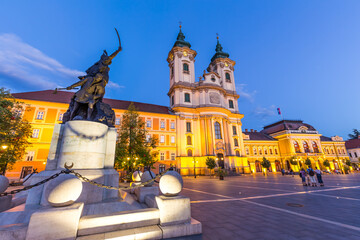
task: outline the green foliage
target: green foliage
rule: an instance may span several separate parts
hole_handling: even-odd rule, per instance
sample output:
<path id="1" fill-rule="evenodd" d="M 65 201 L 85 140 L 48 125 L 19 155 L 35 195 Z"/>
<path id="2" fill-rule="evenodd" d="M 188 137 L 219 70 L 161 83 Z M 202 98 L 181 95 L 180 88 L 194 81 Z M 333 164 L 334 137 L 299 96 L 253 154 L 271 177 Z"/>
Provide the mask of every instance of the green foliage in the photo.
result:
<path id="1" fill-rule="evenodd" d="M 330 167 L 330 162 L 328 160 L 324 160 L 323 163 L 324 166 L 326 167 Z"/>
<path id="2" fill-rule="evenodd" d="M 348 158 L 345 162 L 345 163 L 347 166 L 351 166 L 351 162 Z"/>
<path id="3" fill-rule="evenodd" d="M 211 170 L 215 168 L 216 167 L 216 163 L 215 159 L 211 157 L 207 157 L 206 162 L 206 164 L 207 168 Z"/>
<path id="4" fill-rule="evenodd" d="M 310 159 L 308 158 L 306 158 L 305 163 L 304 161 L 305 165 L 308 165 L 306 166 L 311 167 L 312 164 Z"/>
<path id="5" fill-rule="evenodd" d="M 352 139 L 358 139 L 359 135 L 360 135 L 360 131 L 356 129 L 353 129 L 353 133 L 352 134 L 348 134 L 349 138 Z"/>
<path id="6" fill-rule="evenodd" d="M 267 160 L 264 156 L 263 159 L 261 163 L 261 166 L 266 169 L 267 169 L 272 166 L 271 165 L 271 164 L 269 160 Z"/>
<path id="7" fill-rule="evenodd" d="M 298 162 L 296 160 L 296 156 L 292 156 L 292 158 L 291 156 L 289 161 L 291 165 L 298 165 Z"/>
<path id="8" fill-rule="evenodd" d="M 222 177 L 227 176 L 227 171 L 223 169 L 219 168 L 216 174 L 218 176 L 224 176 Z"/>
<path id="9" fill-rule="evenodd" d="M 345 174 L 347 174 L 351 171 L 350 170 L 349 166 L 345 165 L 344 166 L 344 170 Z"/>
<path id="10" fill-rule="evenodd" d="M 146 139 L 147 132 L 145 128 L 145 123 L 139 116 L 132 102 L 128 109 L 124 114 L 122 120 L 119 132 L 118 141 L 116 146 L 115 159 L 115 168 L 124 170 L 130 173 L 137 169 L 141 167 L 150 169 L 157 161 L 158 151 L 153 151 L 157 146 L 157 138 L 152 138 Z"/>
<path id="11" fill-rule="evenodd" d="M 7 168 L 11 170 L 11 167 L 14 163 L 22 158 L 24 154 L 27 147 L 31 144 L 28 140 L 32 133 L 31 125 L 26 121 L 22 119 L 21 113 L 24 112 L 24 104 L 18 101 L 11 95 L 9 91 L 3 88 L 0 88 L 0 146 L 7 146 L 7 149 L 0 148 L 0 170 L 4 175 Z"/>

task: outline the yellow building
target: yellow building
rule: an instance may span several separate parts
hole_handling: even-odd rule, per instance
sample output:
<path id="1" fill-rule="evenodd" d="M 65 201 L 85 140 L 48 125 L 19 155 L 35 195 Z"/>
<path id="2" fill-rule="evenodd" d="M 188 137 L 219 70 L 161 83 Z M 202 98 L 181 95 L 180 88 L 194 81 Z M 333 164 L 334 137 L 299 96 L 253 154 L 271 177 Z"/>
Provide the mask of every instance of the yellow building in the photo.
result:
<path id="1" fill-rule="evenodd" d="M 159 160 L 156 164 L 156 173 L 160 172 L 171 166 L 175 166 L 182 175 L 208 174 L 205 162 L 207 157 L 212 157 L 216 159 L 218 166 L 234 172 L 247 173 L 262 172 L 261 162 L 264 157 L 271 161 L 270 172 L 279 172 L 282 168 L 297 171 L 308 157 L 314 166 L 323 168 L 322 164 L 325 159 L 329 160 L 332 170 L 341 168 L 344 160 L 348 159 L 344 141 L 338 137 L 329 138 L 321 136 L 313 127 L 300 121 L 283 120 L 267 126 L 260 132 L 251 130 L 243 132 L 241 119 L 245 116 L 239 112 L 238 101 L 239 96 L 236 92 L 234 73 L 235 62 L 229 58 L 229 54 L 223 51 L 218 39 L 215 53 L 201 78 L 196 82 L 195 77 L 195 59 L 197 52 L 191 48 L 190 43 L 185 41 L 185 35 L 180 31 L 176 41 L 168 56 L 170 88 L 168 94 L 170 101 L 170 107 L 136 102 L 134 104 L 145 123 L 150 135 L 156 136 L 159 140 Z M 44 91 L 17 93 L 12 96 L 28 105 L 23 117 L 31 123 L 33 128 L 33 134 L 30 140 L 33 144 L 28 148 L 25 156 L 6 172 L 8 177 L 22 178 L 35 168 L 39 171 L 44 171 L 54 125 L 62 122 L 62 117 L 69 105 L 73 92 L 60 91 L 54 95 L 52 90 Z M 119 127 L 122 115 L 128 108 L 130 101 L 103 99 L 105 103 L 109 104 L 116 114 L 115 127 Z M 297 164 L 293 166 L 294 160 Z"/>

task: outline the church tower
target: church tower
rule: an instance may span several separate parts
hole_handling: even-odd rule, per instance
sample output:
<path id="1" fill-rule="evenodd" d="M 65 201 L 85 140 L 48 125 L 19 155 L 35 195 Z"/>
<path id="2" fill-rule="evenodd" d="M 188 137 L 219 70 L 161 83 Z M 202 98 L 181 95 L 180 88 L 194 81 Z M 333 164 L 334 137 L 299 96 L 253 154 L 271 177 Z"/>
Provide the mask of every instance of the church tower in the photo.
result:
<path id="1" fill-rule="evenodd" d="M 177 39 L 173 47 L 169 52 L 167 60 L 169 64 L 170 80 L 170 89 L 168 94 L 170 98 L 170 104 L 171 108 L 178 106 L 185 106 L 192 107 L 194 103 L 193 99 L 194 99 L 192 91 L 183 87 L 189 87 L 195 83 L 195 69 L 194 65 L 195 59 L 197 52 L 191 49 L 191 44 L 185 40 L 185 36 L 182 31 L 180 24 L 180 29 L 178 34 Z"/>

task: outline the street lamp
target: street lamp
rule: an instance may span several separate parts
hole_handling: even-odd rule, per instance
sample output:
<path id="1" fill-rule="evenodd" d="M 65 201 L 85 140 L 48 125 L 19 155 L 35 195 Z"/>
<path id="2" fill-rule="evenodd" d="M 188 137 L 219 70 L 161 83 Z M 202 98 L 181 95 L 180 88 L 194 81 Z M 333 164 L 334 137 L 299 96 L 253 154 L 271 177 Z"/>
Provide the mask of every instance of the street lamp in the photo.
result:
<path id="1" fill-rule="evenodd" d="M 199 162 L 195 160 L 195 157 L 193 157 L 194 161 L 193 159 L 194 169 L 194 178 L 196 178 L 196 163 L 197 163 Z"/>
<path id="2" fill-rule="evenodd" d="M 3 145 L 1 146 L 3 150 L 5 150 L 9 147 L 7 145 Z"/>

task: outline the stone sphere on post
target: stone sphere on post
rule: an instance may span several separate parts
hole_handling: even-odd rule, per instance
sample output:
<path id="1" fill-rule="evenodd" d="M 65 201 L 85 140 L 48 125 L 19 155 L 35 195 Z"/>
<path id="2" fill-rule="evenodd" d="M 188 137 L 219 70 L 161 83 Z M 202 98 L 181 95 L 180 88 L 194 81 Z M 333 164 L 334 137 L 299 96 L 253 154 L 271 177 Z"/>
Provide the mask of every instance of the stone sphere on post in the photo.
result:
<path id="1" fill-rule="evenodd" d="M 132 175 L 132 180 L 135 182 L 141 182 L 141 179 L 143 174 L 140 170 L 136 170 Z"/>
<path id="2" fill-rule="evenodd" d="M 66 175 L 62 175 L 50 181 L 50 182 L 46 187 L 45 192 L 45 196 L 49 204 L 54 207 L 61 207 L 70 205 L 74 203 L 78 199 L 81 194 L 83 186 L 81 181 L 76 176 L 67 174 Z"/>
<path id="3" fill-rule="evenodd" d="M 155 178 L 156 176 L 157 175 L 153 172 L 149 170 L 148 170 L 144 172 L 141 177 L 141 182 L 144 183 L 150 180 Z M 154 183 L 154 181 L 148 184 L 144 186 L 146 187 L 149 187 L 153 185 Z"/>
<path id="4" fill-rule="evenodd" d="M 6 176 L 0 175 L 0 193 L 4 192 L 8 187 L 9 186 L 9 182 L 8 178 L 4 177 Z"/>
<path id="5" fill-rule="evenodd" d="M 161 177 L 159 183 L 159 187 L 162 193 L 166 196 L 176 196 L 182 191 L 183 185 L 183 181 L 182 177 L 178 172 L 174 171 L 169 171 Z"/>

